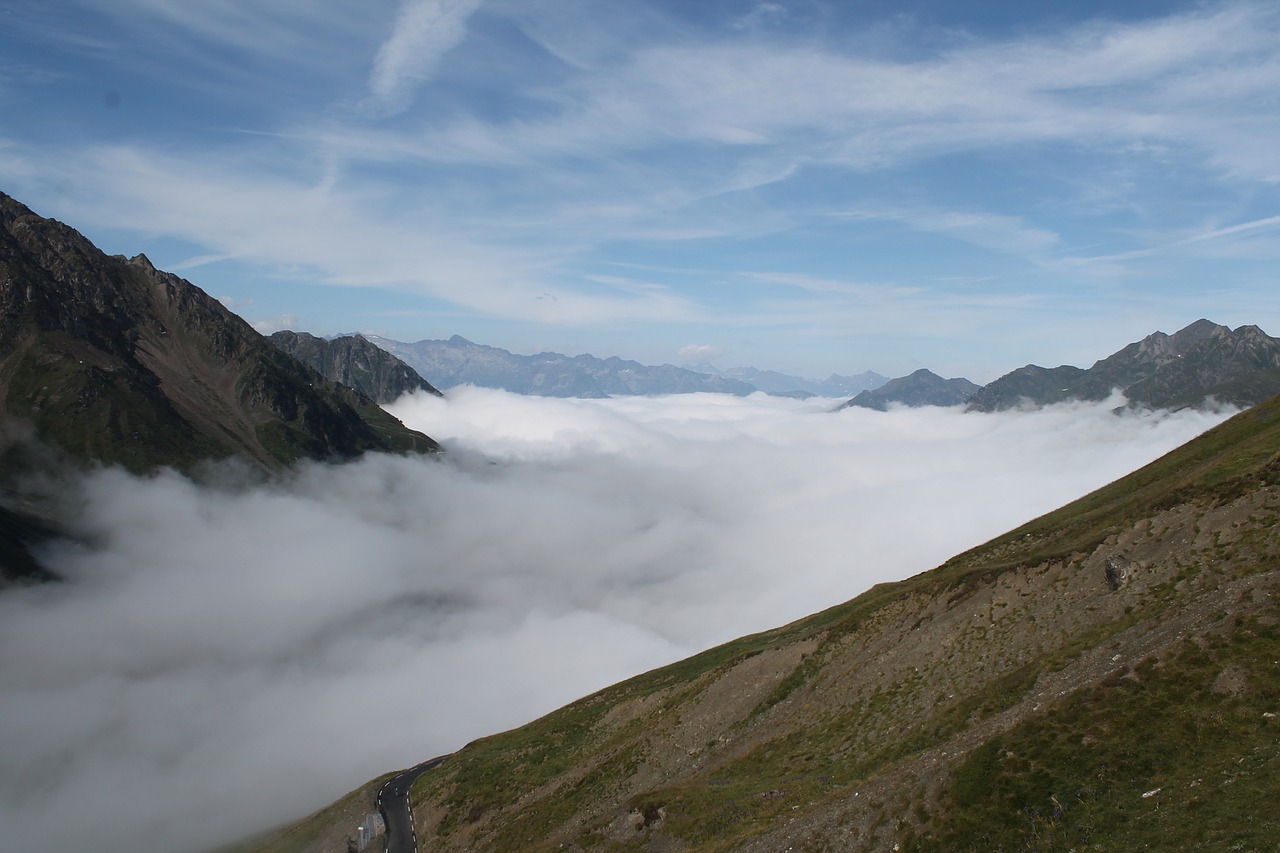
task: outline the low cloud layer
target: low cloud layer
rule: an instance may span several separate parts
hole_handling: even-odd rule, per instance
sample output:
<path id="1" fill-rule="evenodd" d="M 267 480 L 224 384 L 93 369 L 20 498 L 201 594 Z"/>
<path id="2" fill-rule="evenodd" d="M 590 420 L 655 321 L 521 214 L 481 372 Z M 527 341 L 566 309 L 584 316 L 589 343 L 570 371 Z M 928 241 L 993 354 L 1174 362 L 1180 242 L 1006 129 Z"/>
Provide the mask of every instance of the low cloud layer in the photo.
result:
<path id="1" fill-rule="evenodd" d="M 827 401 L 705 395 L 589 401 L 530 398 L 464 386 L 442 399 L 414 396 L 393 407 L 397 415 L 448 445 L 442 461 L 371 456 L 350 465 L 303 465 L 284 485 L 200 488 L 175 475 L 142 478 L 104 471 L 78 485 L 79 540 L 52 546 L 43 556 L 68 582 L 0 594 L 0 821 L 12 849 L 197 851 L 299 816 L 383 772 L 455 749 L 470 739 L 520 724 L 587 692 L 748 632 L 772 627 L 849 598 L 877 582 L 911 575 L 1132 470 L 1222 420 L 1221 414 L 1111 415 L 1107 404 L 988 415 L 936 409 L 826 412 Z"/>

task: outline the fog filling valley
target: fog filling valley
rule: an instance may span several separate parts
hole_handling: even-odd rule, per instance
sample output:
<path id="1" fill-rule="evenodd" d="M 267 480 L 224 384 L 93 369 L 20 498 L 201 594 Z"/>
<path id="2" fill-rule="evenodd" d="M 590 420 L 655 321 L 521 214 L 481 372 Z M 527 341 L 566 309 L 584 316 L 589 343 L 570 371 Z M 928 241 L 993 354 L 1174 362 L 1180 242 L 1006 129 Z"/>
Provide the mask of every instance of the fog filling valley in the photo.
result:
<path id="1" fill-rule="evenodd" d="M 0 592 L 0 819 L 7 849 L 198 851 L 301 816 L 378 775 L 457 748 L 474 738 L 517 726 L 596 689 L 747 633 L 772 628 L 853 597 L 875 583 L 914 575 L 1139 467 L 1226 418 L 1205 412 L 1111 414 L 1121 400 L 991 415 L 936 408 L 826 411 L 838 401 L 702 394 L 602 400 L 550 400 L 462 386 L 440 399 L 419 394 L 390 407 L 394 414 L 447 446 L 441 459 L 371 456 L 343 465 L 302 464 L 283 483 L 200 487 L 172 473 L 141 479 L 111 469 L 93 474 L 67 491 L 77 508 L 76 539 L 47 545 L 40 557 L 67 582 Z"/>

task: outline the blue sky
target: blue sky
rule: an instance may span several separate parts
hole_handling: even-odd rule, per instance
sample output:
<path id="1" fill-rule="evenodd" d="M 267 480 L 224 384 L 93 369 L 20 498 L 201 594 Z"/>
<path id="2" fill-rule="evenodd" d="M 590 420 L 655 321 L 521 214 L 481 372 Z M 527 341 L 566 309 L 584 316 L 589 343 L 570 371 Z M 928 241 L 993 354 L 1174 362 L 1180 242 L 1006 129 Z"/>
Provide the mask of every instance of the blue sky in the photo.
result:
<path id="1" fill-rule="evenodd" d="M 649 363 L 700 361 L 775 369 L 817 377 L 865 370 L 898 376 L 920 367 L 984 382 L 1025 363 L 1085 365 L 1158 328 L 1171 332 L 1200 317 L 1280 334 L 1280 10 L 1273 3 L 1083 2 L 610 2 L 606 0 L 408 0 L 388 2 L 205 0 L 0 0 L 0 190 L 79 229 L 109 252 L 146 255 L 213 293 L 265 332 L 288 327 L 325 335 L 362 329 L 405 341 L 460 335 L 516 351 L 615 354 Z"/>

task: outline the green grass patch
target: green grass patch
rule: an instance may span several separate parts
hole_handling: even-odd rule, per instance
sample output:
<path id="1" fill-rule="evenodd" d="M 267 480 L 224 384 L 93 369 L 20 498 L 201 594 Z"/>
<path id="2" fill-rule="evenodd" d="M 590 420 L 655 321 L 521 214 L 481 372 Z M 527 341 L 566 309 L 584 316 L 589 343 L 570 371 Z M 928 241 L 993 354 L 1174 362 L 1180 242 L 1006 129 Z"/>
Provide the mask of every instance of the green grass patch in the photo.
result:
<path id="1" fill-rule="evenodd" d="M 910 848 L 918 851 L 1165 850 L 1270 850 L 1280 836 L 1280 814 L 1266 805 L 1280 798 L 1280 727 L 1273 716 L 1280 698 L 1280 632 L 1249 619 L 1226 638 L 1202 648 L 1188 641 L 1165 663 L 1152 661 L 1080 694 L 971 753 L 953 774 L 949 807 Z M 1228 668 L 1239 675 L 1240 693 L 1214 692 L 1215 680 Z"/>

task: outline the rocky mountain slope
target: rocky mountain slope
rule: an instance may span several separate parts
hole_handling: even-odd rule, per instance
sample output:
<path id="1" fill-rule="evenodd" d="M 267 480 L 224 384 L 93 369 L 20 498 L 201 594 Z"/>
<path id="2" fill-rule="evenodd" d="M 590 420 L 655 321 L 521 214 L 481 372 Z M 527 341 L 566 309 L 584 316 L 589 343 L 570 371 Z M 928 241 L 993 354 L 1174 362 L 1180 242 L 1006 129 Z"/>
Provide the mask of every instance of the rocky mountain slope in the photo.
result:
<path id="1" fill-rule="evenodd" d="M 412 792 L 418 839 L 431 850 L 845 851 L 1128 850 L 1271 850 L 1280 834 L 1280 815 L 1264 806 L 1280 794 L 1280 415 L 1279 397 L 1238 416 L 1122 480 L 908 580 L 877 586 L 854 600 L 779 629 L 747 637 L 601 691 L 519 729 L 474 742 L 419 779 Z M 319 839 L 340 836 L 338 812 L 326 810 L 249 850 L 327 849 Z"/>
<path id="2" fill-rule="evenodd" d="M 980 387 L 964 378 L 945 379 L 926 369 L 920 369 L 907 376 L 890 380 L 879 388 L 863 391 L 838 408 L 861 407 L 884 411 L 891 402 L 913 407 L 926 406 L 951 406 L 966 403 Z"/>
<path id="3" fill-rule="evenodd" d="M 421 391 L 440 396 L 440 392 L 426 381 L 405 362 L 380 348 L 362 336 L 354 335 L 325 339 L 303 332 L 281 331 L 270 335 L 269 340 L 282 350 L 331 380 L 358 391 L 379 404 L 390 404 L 407 392 Z"/>
<path id="4" fill-rule="evenodd" d="M 515 393 L 541 396 L 599 398 L 615 395 L 641 395 L 701 392 L 727 393 L 744 396 L 756 390 L 751 384 L 728 378 L 695 372 L 671 365 L 649 366 L 616 357 L 601 359 L 591 355 L 568 356 L 549 352 L 527 356 L 517 355 L 503 349 L 474 343 L 456 335 L 446 341 L 432 340 L 405 343 L 370 335 L 369 339 L 381 348 L 405 361 L 432 384 L 442 388 L 465 384 L 504 389 Z"/>
<path id="5" fill-rule="evenodd" d="M 1232 329 L 1201 319 L 1171 335 L 1158 331 L 1083 370 L 1069 366 L 1050 369 L 1028 364 L 985 386 L 967 404 L 977 411 L 994 411 L 1027 404 L 1044 405 L 1065 400 L 1106 400 L 1114 389 L 1122 390 L 1132 404 L 1154 408 L 1176 408 L 1201 405 L 1209 398 L 1240 406 L 1253 405 L 1280 392 L 1280 339 L 1270 337 L 1255 325 Z"/>
<path id="6" fill-rule="evenodd" d="M 347 457 L 369 451 L 436 450 L 431 438 L 408 429 L 361 394 L 329 381 L 284 353 L 192 283 L 154 268 L 146 257 L 107 256 L 69 226 L 40 217 L 9 196 L 0 194 L 0 410 L 9 464 L 31 436 L 75 461 L 121 465 L 138 472 L 166 465 L 189 471 L 210 459 L 238 456 L 265 470 L 276 470 L 302 458 Z"/>

